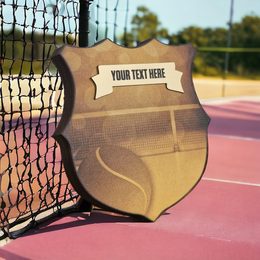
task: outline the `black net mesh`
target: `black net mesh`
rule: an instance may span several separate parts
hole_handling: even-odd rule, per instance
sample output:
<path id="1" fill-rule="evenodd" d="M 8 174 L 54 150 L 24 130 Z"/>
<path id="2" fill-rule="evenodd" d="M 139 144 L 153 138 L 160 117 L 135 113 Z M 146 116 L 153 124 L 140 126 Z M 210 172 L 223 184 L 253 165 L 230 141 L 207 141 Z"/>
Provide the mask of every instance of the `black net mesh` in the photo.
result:
<path id="1" fill-rule="evenodd" d="M 71 186 L 64 171 L 58 144 L 52 137 L 62 112 L 63 104 L 63 87 L 58 73 L 51 61 L 52 54 L 55 49 L 65 44 L 78 45 L 79 19 L 79 0 L 1 0 L 0 5 L 0 17 L 1 21 L 0 36 L 1 40 L 0 103 L 0 222 L 1 228 L 0 237 L 8 236 L 13 237 L 19 234 L 26 228 L 37 222 L 39 218 L 44 218 L 67 208 L 73 207 L 78 200 L 78 196 Z M 128 0 L 108 1 L 97 1 L 92 2 L 90 9 L 89 36 L 88 44 L 92 44 L 107 37 L 122 44 L 127 28 Z"/>
<path id="2" fill-rule="evenodd" d="M 105 38 L 109 38 L 115 42 L 123 44 L 126 44 L 126 38 L 128 20 L 129 4 L 129 0 L 98 0 L 93 2 L 92 8 L 92 12 L 90 14 L 90 35 L 93 37 L 91 42 L 95 41 L 96 42 L 101 40 Z"/>

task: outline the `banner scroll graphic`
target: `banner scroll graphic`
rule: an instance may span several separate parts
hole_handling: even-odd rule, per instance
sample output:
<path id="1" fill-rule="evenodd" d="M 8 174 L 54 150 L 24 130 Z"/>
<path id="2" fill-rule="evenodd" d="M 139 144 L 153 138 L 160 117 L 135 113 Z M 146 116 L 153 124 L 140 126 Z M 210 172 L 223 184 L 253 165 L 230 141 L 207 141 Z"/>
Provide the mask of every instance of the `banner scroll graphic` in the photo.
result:
<path id="1" fill-rule="evenodd" d="M 158 63 L 136 64 L 130 64 L 108 65 L 98 65 L 99 74 L 93 77 L 92 78 L 95 83 L 96 87 L 96 99 L 100 98 L 113 92 L 113 87 L 126 86 L 134 85 L 157 84 L 166 84 L 167 89 L 174 91 L 183 92 L 183 89 L 181 83 L 181 78 L 183 73 L 175 69 L 175 62 L 169 62 L 165 63 Z"/>

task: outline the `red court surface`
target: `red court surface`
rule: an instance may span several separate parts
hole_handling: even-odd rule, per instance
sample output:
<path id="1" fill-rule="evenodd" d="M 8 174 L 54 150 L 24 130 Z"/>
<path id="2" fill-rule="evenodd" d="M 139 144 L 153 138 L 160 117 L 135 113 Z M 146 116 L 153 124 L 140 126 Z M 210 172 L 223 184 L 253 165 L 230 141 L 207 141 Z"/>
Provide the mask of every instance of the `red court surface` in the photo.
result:
<path id="1" fill-rule="evenodd" d="M 12 241 L 0 249 L 0 259 L 52 259 L 178 259 L 250 259 L 260 259 L 260 108 L 260 99 L 249 99 L 247 100 L 239 100 L 222 103 L 210 103 L 204 104 L 205 109 L 212 119 L 209 131 L 209 157 L 207 169 L 202 180 L 188 196 L 175 206 L 170 209 L 154 223 L 139 223 L 129 218 L 107 214 L 96 211 L 89 217 L 83 214 L 74 214 L 58 219 L 54 219 L 28 232 L 22 237 Z"/>

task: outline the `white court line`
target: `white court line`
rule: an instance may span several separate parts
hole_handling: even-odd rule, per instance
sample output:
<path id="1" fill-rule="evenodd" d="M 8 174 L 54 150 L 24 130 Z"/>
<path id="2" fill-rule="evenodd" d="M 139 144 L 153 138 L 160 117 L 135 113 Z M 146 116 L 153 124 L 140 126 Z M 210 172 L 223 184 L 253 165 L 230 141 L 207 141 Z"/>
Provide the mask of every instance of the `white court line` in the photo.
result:
<path id="1" fill-rule="evenodd" d="M 235 184 L 249 186 L 260 187 L 260 184 L 256 183 L 251 183 L 245 182 L 235 181 L 220 179 L 211 178 L 203 177 L 202 180 L 210 181 L 219 182 L 226 183 Z"/>
<path id="2" fill-rule="evenodd" d="M 230 135 L 214 134 L 210 134 L 209 132 L 209 136 L 217 137 L 221 137 L 231 139 L 241 140 L 248 141 L 253 141 L 260 142 L 260 138 L 247 137 L 237 136 Z"/>
<path id="3" fill-rule="evenodd" d="M 240 96 L 236 97 L 223 97 L 217 98 L 201 99 L 200 101 L 202 105 L 216 105 L 229 104 L 238 101 L 247 101 L 260 102 L 260 96 Z"/>

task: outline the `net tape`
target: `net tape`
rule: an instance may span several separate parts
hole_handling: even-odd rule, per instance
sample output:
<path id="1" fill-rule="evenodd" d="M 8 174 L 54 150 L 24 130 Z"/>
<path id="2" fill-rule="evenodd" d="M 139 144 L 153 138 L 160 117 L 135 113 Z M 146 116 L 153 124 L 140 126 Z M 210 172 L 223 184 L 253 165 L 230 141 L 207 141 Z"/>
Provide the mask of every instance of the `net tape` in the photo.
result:
<path id="1" fill-rule="evenodd" d="M 63 87 L 58 73 L 51 61 L 52 53 L 56 48 L 66 44 L 78 46 L 79 1 L 73 0 L 1 0 L 0 5 L 1 30 L 0 36 L 1 40 L 0 101 L 0 223 L 1 227 L 0 236 L 16 237 L 25 229 L 37 222 L 39 218 L 48 216 L 74 206 L 78 200 L 78 196 L 67 179 L 62 162 L 59 147 L 55 140 L 51 137 L 59 121 L 63 107 Z M 104 38 L 108 37 L 115 41 L 120 42 L 127 30 L 128 6 L 128 0 L 117 1 L 97 0 L 91 4 L 90 19 L 89 43 L 92 44 Z"/>

